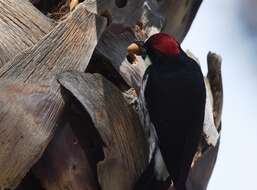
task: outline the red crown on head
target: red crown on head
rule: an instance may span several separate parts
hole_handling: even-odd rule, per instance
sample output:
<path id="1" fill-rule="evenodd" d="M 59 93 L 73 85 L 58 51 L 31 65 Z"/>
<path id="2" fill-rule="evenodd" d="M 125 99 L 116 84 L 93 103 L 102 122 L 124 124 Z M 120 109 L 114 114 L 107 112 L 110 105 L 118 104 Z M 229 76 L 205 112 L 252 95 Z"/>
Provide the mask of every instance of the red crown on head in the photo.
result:
<path id="1" fill-rule="evenodd" d="M 180 48 L 178 43 L 175 38 L 165 33 L 159 33 L 151 36 L 146 42 L 146 46 L 149 48 L 155 49 L 164 54 L 171 55 L 176 55 L 180 53 Z"/>

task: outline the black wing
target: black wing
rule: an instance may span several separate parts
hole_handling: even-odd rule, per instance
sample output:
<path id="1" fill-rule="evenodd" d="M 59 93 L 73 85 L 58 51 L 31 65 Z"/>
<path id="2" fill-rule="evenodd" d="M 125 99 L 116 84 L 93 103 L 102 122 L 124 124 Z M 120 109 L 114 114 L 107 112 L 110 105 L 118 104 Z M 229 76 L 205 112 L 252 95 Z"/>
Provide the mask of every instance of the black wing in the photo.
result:
<path id="1" fill-rule="evenodd" d="M 147 106 L 151 120 L 155 127 L 158 136 L 160 149 L 168 169 L 175 183 L 184 185 L 190 168 L 193 157 L 197 149 L 202 129 L 204 119 L 205 101 L 206 92 L 202 73 L 199 66 L 191 60 L 186 64 L 182 64 L 178 66 L 173 63 L 169 65 L 162 65 L 164 66 L 154 65 L 150 66 L 147 71 L 148 78 L 144 93 Z"/>

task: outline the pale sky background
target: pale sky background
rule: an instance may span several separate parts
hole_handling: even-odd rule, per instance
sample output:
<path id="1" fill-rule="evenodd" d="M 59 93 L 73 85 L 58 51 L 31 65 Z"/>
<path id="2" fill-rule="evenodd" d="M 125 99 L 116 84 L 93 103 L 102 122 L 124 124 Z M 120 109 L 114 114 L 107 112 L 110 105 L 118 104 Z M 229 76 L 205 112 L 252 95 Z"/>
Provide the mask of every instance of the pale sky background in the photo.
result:
<path id="1" fill-rule="evenodd" d="M 213 51 L 222 55 L 223 59 L 222 69 L 224 89 L 224 102 L 221 145 L 219 154 L 215 169 L 209 185 L 208 190 L 223 190 L 227 189 L 236 190 L 257 189 L 257 108 L 257 32 L 253 29 L 257 29 L 257 25 L 251 23 L 251 18 L 257 20 L 257 15 L 246 14 L 252 10 L 257 14 L 257 6 L 246 6 L 248 2 L 257 4 L 257 0 L 204 0 L 202 4 L 195 20 L 187 36 L 182 45 L 183 49 L 189 49 L 200 59 L 202 67 L 206 72 L 206 56 L 209 50 Z"/>

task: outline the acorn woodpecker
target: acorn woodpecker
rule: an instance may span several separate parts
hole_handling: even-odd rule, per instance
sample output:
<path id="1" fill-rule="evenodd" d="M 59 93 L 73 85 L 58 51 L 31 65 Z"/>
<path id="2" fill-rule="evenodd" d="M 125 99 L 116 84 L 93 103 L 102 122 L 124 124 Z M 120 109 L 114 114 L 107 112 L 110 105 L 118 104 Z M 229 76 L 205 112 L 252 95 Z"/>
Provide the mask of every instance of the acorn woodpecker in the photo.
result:
<path id="1" fill-rule="evenodd" d="M 145 42 L 135 42 L 128 47 L 128 52 L 143 56 L 145 60 L 150 62 L 145 72 L 143 79 L 143 83 L 139 99 L 143 100 L 147 111 L 149 115 L 158 139 L 158 143 L 160 150 L 162 156 L 168 171 L 174 183 L 176 190 L 186 190 L 186 182 L 193 158 L 197 150 L 203 128 L 206 98 L 206 90 L 203 75 L 200 66 L 183 51 L 174 37 L 164 33 L 159 33 L 152 36 Z"/>

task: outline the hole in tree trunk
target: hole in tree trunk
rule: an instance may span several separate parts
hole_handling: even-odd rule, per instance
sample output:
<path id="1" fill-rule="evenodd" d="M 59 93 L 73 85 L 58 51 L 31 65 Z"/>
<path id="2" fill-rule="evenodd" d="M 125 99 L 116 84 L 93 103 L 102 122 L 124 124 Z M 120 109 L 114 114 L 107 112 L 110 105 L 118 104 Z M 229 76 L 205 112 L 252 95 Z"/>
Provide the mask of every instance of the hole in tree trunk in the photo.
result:
<path id="1" fill-rule="evenodd" d="M 70 12 L 70 4 L 71 0 L 30 0 L 34 6 L 38 9 L 44 14 L 49 17 L 55 20 L 58 20 L 62 18 Z M 79 0 L 79 2 L 83 2 L 85 0 Z"/>
<path id="2" fill-rule="evenodd" d="M 94 167 L 93 171 L 97 170 L 96 166 L 98 162 L 104 160 L 104 154 L 103 149 L 104 143 L 99 133 L 95 127 L 91 118 L 89 114 L 78 100 L 69 92 L 67 92 L 69 95 L 72 101 L 68 115 L 69 115 L 72 129 L 78 139 L 77 140 L 85 152 L 89 160 L 91 168 L 92 167 Z M 72 169 L 75 170 L 79 167 L 74 164 L 73 163 Z"/>
<path id="3" fill-rule="evenodd" d="M 30 1 L 43 13 L 47 15 L 49 13 L 53 12 L 53 11 L 58 9 L 64 5 L 67 4 L 68 6 L 69 0 L 47 0 L 49 1 L 43 0 L 36 0 L 32 1 L 34 0 Z"/>
<path id="4" fill-rule="evenodd" d="M 122 8 L 126 6 L 127 2 L 127 0 L 115 0 L 115 3 L 118 8 Z"/>

